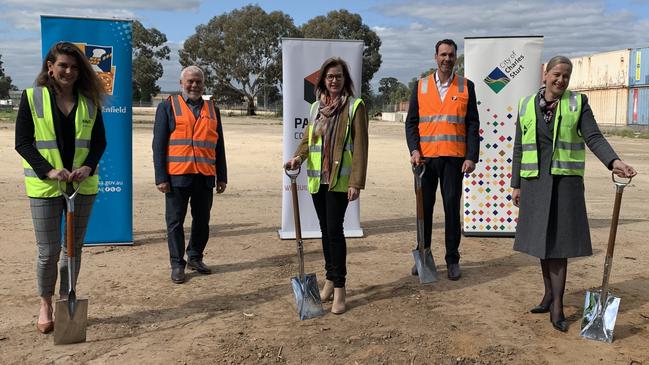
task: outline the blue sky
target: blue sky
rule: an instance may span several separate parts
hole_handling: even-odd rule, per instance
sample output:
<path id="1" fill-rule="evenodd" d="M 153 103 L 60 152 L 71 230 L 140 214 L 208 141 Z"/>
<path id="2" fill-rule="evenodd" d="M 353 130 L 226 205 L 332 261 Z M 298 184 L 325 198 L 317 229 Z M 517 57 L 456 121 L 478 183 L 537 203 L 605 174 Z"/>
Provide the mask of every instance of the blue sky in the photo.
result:
<path id="1" fill-rule="evenodd" d="M 296 1 L 286 0 L 248 2 L 244 1 L 159 0 L 155 1 L 129 0 L 68 0 L 64 2 L 53 0 L 0 0 L 0 51 L 5 70 L 19 88 L 30 86 L 40 66 L 40 14 L 127 18 L 138 19 L 147 27 L 154 27 L 167 35 L 172 52 L 172 60 L 164 62 L 165 73 L 159 83 L 164 90 L 177 90 L 179 69 L 177 52 L 184 40 L 194 32 L 197 25 L 206 23 L 213 17 L 249 4 L 257 4 L 267 11 L 279 10 L 291 16 L 298 27 L 317 15 L 323 15 L 332 10 L 344 9 L 361 15 L 364 22 L 380 35 L 383 64 L 371 82 L 375 86 L 382 77 L 396 77 L 404 83 L 433 66 L 434 43 L 439 39 L 452 37 L 463 49 L 463 36 L 543 35 L 545 46 L 543 56 L 544 60 L 558 53 L 571 57 L 626 48 L 649 47 L 649 0 L 459 0 L 454 2 L 434 0 L 421 1 L 417 0 Z"/>

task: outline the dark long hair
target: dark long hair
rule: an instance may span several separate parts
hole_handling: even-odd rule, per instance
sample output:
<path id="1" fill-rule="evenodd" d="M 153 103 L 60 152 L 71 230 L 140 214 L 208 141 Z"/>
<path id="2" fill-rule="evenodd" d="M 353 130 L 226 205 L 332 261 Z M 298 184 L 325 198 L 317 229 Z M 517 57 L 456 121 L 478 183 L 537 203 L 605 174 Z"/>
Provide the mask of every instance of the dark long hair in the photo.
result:
<path id="1" fill-rule="evenodd" d="M 317 99 L 321 94 L 327 94 L 326 84 L 325 86 L 326 73 L 328 69 L 332 67 L 341 66 L 343 73 L 344 79 L 343 92 L 350 96 L 354 96 L 354 91 L 353 93 L 354 86 L 352 81 L 347 63 L 342 59 L 337 57 L 333 57 L 324 61 L 319 71 L 318 79 L 317 79 L 315 91 Z"/>
<path id="2" fill-rule="evenodd" d="M 54 79 L 48 74 L 48 61 L 54 65 L 59 55 L 67 55 L 75 58 L 77 65 L 79 74 L 74 86 L 77 91 L 87 98 L 91 99 L 98 108 L 101 104 L 102 98 L 105 93 L 102 83 L 87 58 L 77 46 L 69 42 L 58 42 L 51 47 L 46 56 L 43 62 L 41 70 L 35 81 L 35 85 L 40 86 L 45 86 L 59 93 L 59 87 Z"/>

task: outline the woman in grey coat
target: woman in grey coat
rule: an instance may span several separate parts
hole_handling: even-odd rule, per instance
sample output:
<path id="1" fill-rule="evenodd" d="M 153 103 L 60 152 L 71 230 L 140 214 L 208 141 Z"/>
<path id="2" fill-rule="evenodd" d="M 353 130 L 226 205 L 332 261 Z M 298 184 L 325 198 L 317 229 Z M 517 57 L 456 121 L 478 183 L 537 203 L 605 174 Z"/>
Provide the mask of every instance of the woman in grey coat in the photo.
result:
<path id="1" fill-rule="evenodd" d="M 550 313 L 550 319 L 555 329 L 564 332 L 568 330 L 563 310 L 563 300 L 568 258 L 591 255 L 592 251 L 584 193 L 583 177 L 585 157 L 584 143 L 606 167 L 622 178 L 636 176 L 636 171 L 619 158 L 599 130 L 586 96 L 567 90 L 572 69 L 570 60 L 562 56 L 555 56 L 548 62 L 543 77 L 543 85 L 537 93 L 521 99 L 515 137 L 511 186 L 513 203 L 519 208 L 519 214 L 514 249 L 539 258 L 544 282 L 545 292 L 539 305 L 531 309 L 532 313 Z"/>

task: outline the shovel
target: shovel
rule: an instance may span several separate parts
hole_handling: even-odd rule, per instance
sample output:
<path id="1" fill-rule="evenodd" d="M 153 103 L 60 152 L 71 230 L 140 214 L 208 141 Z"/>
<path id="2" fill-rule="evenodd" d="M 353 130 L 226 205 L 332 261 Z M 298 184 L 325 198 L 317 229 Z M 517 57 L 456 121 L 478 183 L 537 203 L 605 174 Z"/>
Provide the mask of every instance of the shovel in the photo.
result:
<path id="1" fill-rule="evenodd" d="M 74 200 L 80 188 L 79 183 L 73 193 L 69 195 L 62 189 L 59 181 L 59 189 L 64 197 L 67 205 L 66 222 L 66 239 L 68 267 L 68 275 L 69 287 L 68 298 L 64 300 L 57 300 L 55 308 L 55 314 L 56 320 L 54 330 L 54 345 L 79 343 L 86 341 L 87 314 L 88 308 L 88 299 L 77 299 L 75 291 L 76 277 L 76 263 L 74 249 Z"/>
<path id="2" fill-rule="evenodd" d="M 620 301 L 620 298 L 613 295 L 608 291 L 608 283 L 611 270 L 617 229 L 622 196 L 624 188 L 631 182 L 631 177 L 625 182 L 617 181 L 613 173 L 612 178 L 616 188 L 615 200 L 605 261 L 603 280 L 600 291 L 587 291 L 585 298 L 584 311 L 580 336 L 590 339 L 611 343 L 613 339 L 613 333 Z"/>
<path id="3" fill-rule="evenodd" d="M 436 266 L 430 248 L 424 248 L 424 210 L 422 186 L 422 178 L 426 169 L 426 164 L 420 164 L 412 167 L 415 183 L 417 214 L 417 238 L 418 248 L 412 251 L 420 283 L 422 284 L 435 283 L 438 279 Z"/>
<path id="4" fill-rule="evenodd" d="M 299 272 L 297 276 L 291 278 L 291 283 L 295 298 L 297 311 L 301 320 L 311 319 L 320 316 L 324 314 L 322 303 L 319 292 L 316 275 L 315 273 L 305 274 L 304 267 L 303 240 L 302 242 L 297 188 L 296 179 L 300 172 L 301 168 L 299 167 L 295 170 L 285 169 L 285 173 L 291 179 L 291 189 L 292 197 L 298 260 L 299 268 Z"/>

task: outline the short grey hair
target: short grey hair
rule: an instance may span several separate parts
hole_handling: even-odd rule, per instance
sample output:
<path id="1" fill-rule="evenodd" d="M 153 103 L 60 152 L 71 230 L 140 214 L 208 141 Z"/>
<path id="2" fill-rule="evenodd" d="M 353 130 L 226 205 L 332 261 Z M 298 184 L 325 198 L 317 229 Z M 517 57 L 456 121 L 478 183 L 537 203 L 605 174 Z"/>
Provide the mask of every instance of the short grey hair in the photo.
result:
<path id="1" fill-rule="evenodd" d="M 572 71 L 573 67 L 572 62 L 568 58 L 564 56 L 559 55 L 551 58 L 546 65 L 546 67 L 545 71 L 547 72 L 557 65 L 560 64 L 566 64 L 570 67 L 570 71 Z"/>
<path id="2" fill-rule="evenodd" d="M 200 74 L 203 80 L 205 79 L 204 73 L 202 69 L 199 67 L 195 65 L 191 65 L 186 67 L 181 71 L 180 76 L 180 80 L 184 80 L 183 79 L 186 73 L 196 74 Z"/>

